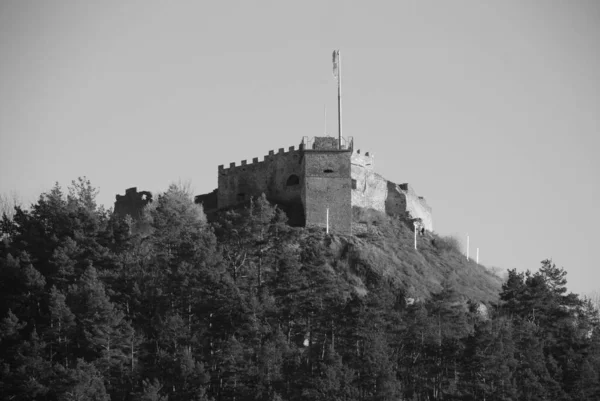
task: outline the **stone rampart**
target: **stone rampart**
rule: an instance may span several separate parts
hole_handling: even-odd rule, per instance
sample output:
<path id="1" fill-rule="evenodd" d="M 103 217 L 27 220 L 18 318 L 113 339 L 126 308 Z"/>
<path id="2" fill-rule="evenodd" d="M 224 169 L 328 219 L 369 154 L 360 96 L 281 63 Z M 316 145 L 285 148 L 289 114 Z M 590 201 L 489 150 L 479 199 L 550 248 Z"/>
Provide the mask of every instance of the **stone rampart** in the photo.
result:
<path id="1" fill-rule="evenodd" d="M 301 161 L 302 156 L 301 151 L 292 146 L 286 152 L 284 148 L 280 148 L 278 152 L 271 151 L 260 162 L 258 158 L 253 158 L 251 164 L 244 160 L 238 166 L 231 162 L 228 169 L 222 165 L 218 167 L 218 187 L 217 204 L 220 209 L 248 201 L 252 197 L 259 197 L 264 192 L 269 200 L 280 203 L 300 203 L 302 170 Z"/>
<path id="2" fill-rule="evenodd" d="M 399 185 L 393 184 L 393 187 L 390 192 L 398 193 L 403 200 L 404 204 L 403 206 L 405 210 L 409 214 L 411 218 L 417 218 L 421 219 L 424 228 L 429 231 L 433 231 L 432 210 L 423 197 L 419 197 L 414 190 L 409 184 L 405 183 Z"/>
<path id="3" fill-rule="evenodd" d="M 385 202 L 387 191 L 387 181 L 378 174 L 374 172 L 373 163 L 373 157 L 367 152 L 363 154 L 358 150 L 352 153 L 351 157 L 352 201 L 352 205 L 364 208 L 369 208 L 381 211 L 385 211 Z"/>
<path id="4" fill-rule="evenodd" d="M 211 192 L 207 194 L 198 195 L 194 197 L 194 202 L 197 204 L 202 204 L 205 213 L 211 213 L 218 210 L 217 199 L 218 193 L 218 189 L 216 189 Z"/>
<path id="5" fill-rule="evenodd" d="M 356 152 L 352 154 L 351 162 L 352 176 L 352 205 L 364 208 L 371 208 L 392 215 L 406 216 L 413 219 L 417 218 L 421 219 L 426 230 L 432 231 L 433 229 L 431 208 L 427 204 L 424 198 L 418 196 L 412 187 L 408 184 L 397 184 L 387 180 L 380 175 L 374 172 L 372 157 L 367 157 L 368 153 L 362 154 Z"/>

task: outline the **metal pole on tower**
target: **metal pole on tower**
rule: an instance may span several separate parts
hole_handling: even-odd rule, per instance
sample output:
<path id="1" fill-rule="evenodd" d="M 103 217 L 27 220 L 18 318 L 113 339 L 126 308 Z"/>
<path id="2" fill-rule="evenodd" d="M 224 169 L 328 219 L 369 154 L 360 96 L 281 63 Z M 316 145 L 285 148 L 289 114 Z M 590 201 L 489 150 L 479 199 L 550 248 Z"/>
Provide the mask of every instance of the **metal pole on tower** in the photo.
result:
<path id="1" fill-rule="evenodd" d="M 476 257 L 476 261 L 478 265 L 479 263 L 479 248 L 477 248 Z"/>
<path id="2" fill-rule="evenodd" d="M 334 75 L 337 79 L 338 87 L 338 147 L 341 151 L 342 145 L 342 104 L 341 99 L 342 89 L 341 66 L 341 58 L 339 50 L 334 50 L 333 55 L 333 71 Z"/>
<path id="3" fill-rule="evenodd" d="M 329 234 L 329 208 L 327 208 L 326 211 L 326 233 Z"/>
<path id="4" fill-rule="evenodd" d="M 338 50 L 339 68 L 338 91 L 338 110 L 339 132 L 339 149 L 343 148 L 342 147 L 342 102 L 341 98 L 342 94 L 342 87 L 341 64 L 341 57 Z"/>

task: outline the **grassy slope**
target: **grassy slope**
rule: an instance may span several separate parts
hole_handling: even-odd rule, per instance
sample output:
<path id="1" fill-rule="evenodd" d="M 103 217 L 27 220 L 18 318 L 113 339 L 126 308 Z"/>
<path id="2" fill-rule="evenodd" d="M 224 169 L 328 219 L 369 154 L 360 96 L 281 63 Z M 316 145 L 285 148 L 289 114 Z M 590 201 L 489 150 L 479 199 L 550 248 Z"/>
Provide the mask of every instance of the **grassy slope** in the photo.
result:
<path id="1" fill-rule="evenodd" d="M 405 291 L 407 297 L 422 300 L 442 290 L 442 284 L 447 283 L 454 287 L 465 299 L 487 303 L 497 301 L 503 280 L 482 266 L 467 260 L 461 252 L 457 243 L 450 238 L 444 238 L 431 233 L 418 237 L 418 250 L 414 250 L 414 232 L 406 221 L 372 210 L 367 210 L 354 207 L 353 212 L 353 235 L 326 235 L 324 229 L 292 227 L 286 238 L 281 238 L 289 247 L 298 251 L 316 240 L 326 246 L 329 267 L 352 285 L 358 293 L 366 294 L 369 277 L 375 276 L 388 278 Z M 211 220 L 217 218 L 216 214 L 211 216 Z"/>
<path id="2" fill-rule="evenodd" d="M 427 298 L 431 293 L 439 292 L 444 282 L 450 283 L 464 298 L 476 301 L 493 302 L 497 300 L 502 280 L 484 267 L 472 261 L 468 261 L 458 248 L 456 241 L 429 233 L 418 237 L 418 250 L 414 250 L 414 234 L 405 221 L 374 211 L 354 208 L 353 236 L 331 236 L 328 242 L 335 260 L 333 265 L 347 265 L 346 278 L 353 281 L 358 291 L 366 291 L 362 283 L 368 274 L 375 274 L 390 278 L 406 291 L 408 297 L 419 299 Z"/>

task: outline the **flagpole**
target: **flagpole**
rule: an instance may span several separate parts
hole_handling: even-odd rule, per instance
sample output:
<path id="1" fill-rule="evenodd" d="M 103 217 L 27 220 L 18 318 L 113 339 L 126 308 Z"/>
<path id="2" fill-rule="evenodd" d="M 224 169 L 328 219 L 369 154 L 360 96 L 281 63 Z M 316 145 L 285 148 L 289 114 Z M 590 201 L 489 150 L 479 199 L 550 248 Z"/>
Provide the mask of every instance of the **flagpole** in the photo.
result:
<path id="1" fill-rule="evenodd" d="M 342 110 L 341 95 L 342 91 L 341 62 L 341 56 L 339 50 L 337 51 L 338 61 L 338 134 L 339 136 L 338 141 L 339 149 L 342 150 Z"/>

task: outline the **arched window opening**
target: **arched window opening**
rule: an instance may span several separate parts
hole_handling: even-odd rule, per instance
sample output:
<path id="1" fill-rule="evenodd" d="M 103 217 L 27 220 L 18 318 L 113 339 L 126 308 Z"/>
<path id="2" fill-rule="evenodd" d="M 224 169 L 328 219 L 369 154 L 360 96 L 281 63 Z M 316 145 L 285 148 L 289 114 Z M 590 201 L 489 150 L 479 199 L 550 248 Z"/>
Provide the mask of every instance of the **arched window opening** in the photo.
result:
<path id="1" fill-rule="evenodd" d="M 294 174 L 291 174 L 287 180 L 286 185 L 287 186 L 292 186 L 299 185 L 300 181 L 298 176 Z"/>
<path id="2" fill-rule="evenodd" d="M 330 169 L 326 169 L 325 168 L 324 173 L 333 173 L 334 171 Z"/>
<path id="3" fill-rule="evenodd" d="M 351 188 L 353 189 L 357 189 L 357 183 L 356 179 L 351 179 Z"/>

